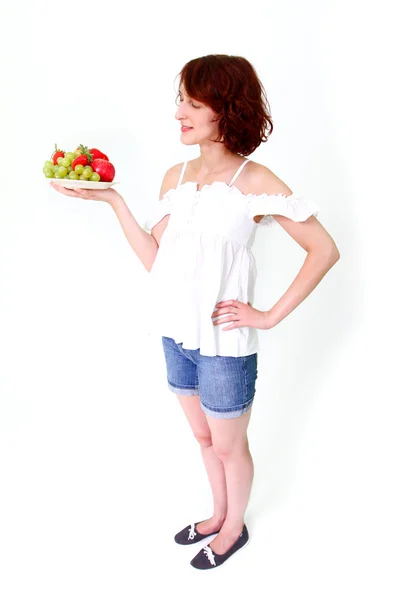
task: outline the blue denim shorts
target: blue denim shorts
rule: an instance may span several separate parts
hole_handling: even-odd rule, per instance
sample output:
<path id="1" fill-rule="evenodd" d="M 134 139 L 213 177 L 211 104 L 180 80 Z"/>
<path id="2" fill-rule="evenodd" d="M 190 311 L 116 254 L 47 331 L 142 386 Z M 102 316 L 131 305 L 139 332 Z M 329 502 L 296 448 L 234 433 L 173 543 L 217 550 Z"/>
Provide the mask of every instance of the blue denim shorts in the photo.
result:
<path id="1" fill-rule="evenodd" d="M 255 385 L 257 377 L 257 353 L 242 357 L 214 356 L 207 356 L 201 355 L 199 349 L 182 349 L 182 343 L 177 344 L 172 338 L 161 336 L 166 363 L 168 388 L 177 395 L 199 395 L 201 407 L 205 414 L 218 418 L 229 418 L 238 417 L 249 410 L 253 402 L 256 389 Z"/>

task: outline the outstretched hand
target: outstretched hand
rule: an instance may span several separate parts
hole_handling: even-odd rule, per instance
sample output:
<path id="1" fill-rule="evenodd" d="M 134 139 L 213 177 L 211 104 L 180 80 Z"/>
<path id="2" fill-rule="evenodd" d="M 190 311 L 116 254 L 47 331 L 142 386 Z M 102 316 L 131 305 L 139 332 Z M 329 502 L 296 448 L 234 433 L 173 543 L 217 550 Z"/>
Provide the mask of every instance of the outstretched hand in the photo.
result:
<path id="1" fill-rule="evenodd" d="M 64 186 L 58 185 L 53 181 L 49 183 L 56 191 L 64 195 L 72 197 L 85 199 L 102 201 L 108 203 L 120 196 L 116 190 L 111 188 L 105 189 L 94 189 L 94 190 L 78 188 L 73 189 L 65 188 Z"/>

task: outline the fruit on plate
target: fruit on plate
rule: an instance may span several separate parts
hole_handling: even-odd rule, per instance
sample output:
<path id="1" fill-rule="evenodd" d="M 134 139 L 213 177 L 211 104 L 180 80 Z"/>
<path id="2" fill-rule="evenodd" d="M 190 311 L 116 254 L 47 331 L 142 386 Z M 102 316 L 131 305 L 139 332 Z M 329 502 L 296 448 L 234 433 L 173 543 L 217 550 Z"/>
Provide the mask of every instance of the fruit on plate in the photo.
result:
<path id="1" fill-rule="evenodd" d="M 55 151 L 52 155 L 52 161 L 54 165 L 55 165 L 59 164 L 57 162 L 58 158 L 63 158 L 65 154 L 64 151 L 60 150 L 57 148 L 57 144 L 55 144 Z"/>
<path id="2" fill-rule="evenodd" d="M 109 160 L 107 155 L 97 148 L 90 148 L 81 144 L 72 152 L 66 152 L 59 149 L 55 143 L 55 150 L 52 154 L 50 160 L 46 160 L 43 167 L 43 172 L 46 178 L 50 178 L 93 181 L 96 182 L 102 181 L 107 182 L 113 182 L 115 175 L 115 167 Z"/>
<path id="3" fill-rule="evenodd" d="M 115 169 L 111 162 L 107 160 L 101 159 L 95 159 L 91 165 L 94 171 L 100 175 L 100 180 L 107 182 L 112 182 L 115 176 Z"/>
<path id="4" fill-rule="evenodd" d="M 85 166 L 90 164 L 90 162 L 88 156 L 85 154 L 81 154 L 74 159 L 71 165 L 73 169 L 75 169 L 77 165 L 81 165 L 85 167 Z"/>
<path id="5" fill-rule="evenodd" d="M 109 161 L 109 159 L 106 154 L 103 153 L 99 150 L 95 148 L 91 148 L 90 151 L 91 155 L 92 153 L 93 159 L 91 160 L 99 159 L 103 159 L 107 161 Z"/>

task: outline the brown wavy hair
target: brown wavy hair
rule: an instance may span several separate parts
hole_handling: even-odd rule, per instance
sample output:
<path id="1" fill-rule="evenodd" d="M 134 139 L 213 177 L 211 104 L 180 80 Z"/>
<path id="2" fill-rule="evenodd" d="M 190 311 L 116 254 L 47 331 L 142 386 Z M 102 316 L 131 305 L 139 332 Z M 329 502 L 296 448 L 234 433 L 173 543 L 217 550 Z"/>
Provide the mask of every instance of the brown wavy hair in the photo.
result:
<path id="1" fill-rule="evenodd" d="M 262 143 L 267 141 L 273 130 L 273 123 L 270 113 L 270 108 L 265 90 L 254 68 L 248 60 L 240 56 L 234 56 L 222 54 L 211 54 L 188 61 L 176 77 L 180 77 L 179 86 L 183 83 L 187 94 L 193 99 L 208 105 L 218 116 L 219 126 L 219 135 L 215 142 L 224 143 L 227 149 L 234 153 L 246 156 L 250 155 Z M 179 97 L 178 90 L 176 104 Z"/>

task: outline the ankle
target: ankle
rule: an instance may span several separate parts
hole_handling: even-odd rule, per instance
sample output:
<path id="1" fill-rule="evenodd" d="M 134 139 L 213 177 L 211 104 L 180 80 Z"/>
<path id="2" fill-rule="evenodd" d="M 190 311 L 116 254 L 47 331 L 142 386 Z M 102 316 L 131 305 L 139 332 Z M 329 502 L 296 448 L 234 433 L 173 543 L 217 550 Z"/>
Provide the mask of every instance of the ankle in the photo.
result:
<path id="1" fill-rule="evenodd" d="M 244 521 L 235 519 L 236 520 L 226 519 L 223 524 L 223 530 L 225 534 L 229 536 L 230 535 L 235 537 L 239 535 L 242 531 L 244 526 Z"/>
<path id="2" fill-rule="evenodd" d="M 224 522 L 226 518 L 226 514 L 222 514 L 218 513 L 216 514 L 214 513 L 212 517 L 212 521 L 222 525 Z"/>

